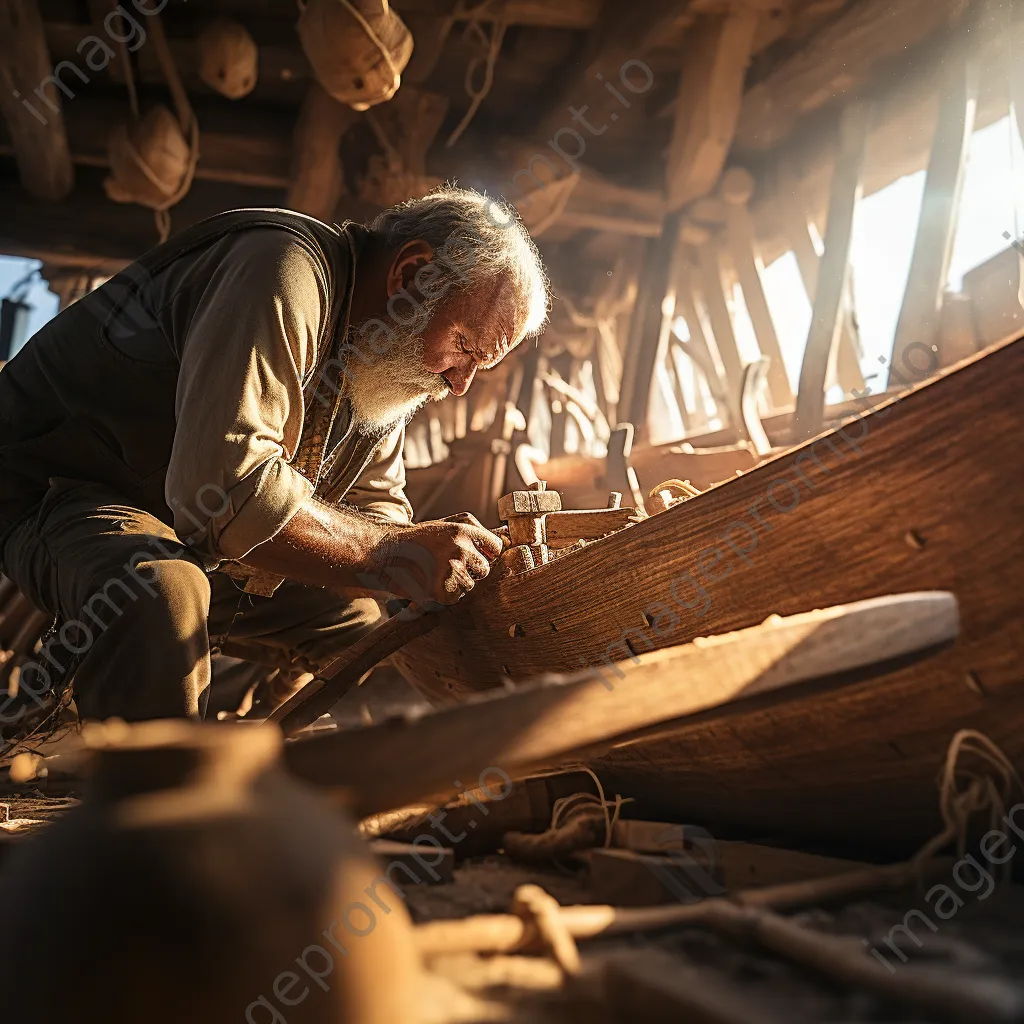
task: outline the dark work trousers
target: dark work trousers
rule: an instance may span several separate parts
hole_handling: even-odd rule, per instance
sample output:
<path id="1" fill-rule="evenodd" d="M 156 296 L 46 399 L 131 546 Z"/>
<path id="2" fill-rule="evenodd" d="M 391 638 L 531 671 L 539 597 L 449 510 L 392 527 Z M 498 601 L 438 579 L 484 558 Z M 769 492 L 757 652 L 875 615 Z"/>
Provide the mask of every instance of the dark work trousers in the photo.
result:
<path id="1" fill-rule="evenodd" d="M 256 641 L 277 651 L 291 652 L 319 665 L 364 634 L 380 616 L 376 602 L 369 598 L 347 599 L 322 589 L 284 582 L 270 598 L 244 594 L 237 582 L 219 572 L 206 573 L 197 558 L 184 549 L 171 528 L 151 514 L 122 503 L 103 485 L 56 480 L 39 509 L 11 533 L 2 552 L 5 571 L 36 607 L 58 618 L 59 641 L 35 657 L 39 668 L 25 667 L 22 674 L 29 691 L 42 689 L 33 679 L 59 678 L 68 661 L 73 660 L 75 698 L 81 718 L 119 717 L 128 721 L 172 717 L 203 717 L 211 676 L 210 649 L 229 637 Z"/>

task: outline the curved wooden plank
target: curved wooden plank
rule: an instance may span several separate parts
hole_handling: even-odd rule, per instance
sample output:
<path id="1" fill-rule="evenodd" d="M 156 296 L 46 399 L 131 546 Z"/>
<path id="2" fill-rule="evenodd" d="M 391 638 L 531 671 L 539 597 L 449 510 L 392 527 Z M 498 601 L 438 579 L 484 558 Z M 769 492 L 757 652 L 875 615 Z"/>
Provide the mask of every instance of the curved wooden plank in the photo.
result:
<path id="1" fill-rule="evenodd" d="M 592 671 L 553 677 L 512 692 L 423 716 L 299 741 L 289 747 L 286 757 L 290 771 L 311 782 L 346 788 L 357 815 L 363 816 L 458 791 L 457 779 L 475 779 L 492 767 L 513 777 L 649 727 L 724 708 L 737 702 L 771 694 L 781 700 L 794 695 L 779 692 L 809 681 L 824 682 L 838 674 L 933 648 L 956 637 L 959 622 L 956 601 L 951 594 L 927 593 L 886 597 L 783 618 L 777 616 L 756 627 L 652 653 L 637 663 L 617 666 L 622 678 L 613 685 Z"/>

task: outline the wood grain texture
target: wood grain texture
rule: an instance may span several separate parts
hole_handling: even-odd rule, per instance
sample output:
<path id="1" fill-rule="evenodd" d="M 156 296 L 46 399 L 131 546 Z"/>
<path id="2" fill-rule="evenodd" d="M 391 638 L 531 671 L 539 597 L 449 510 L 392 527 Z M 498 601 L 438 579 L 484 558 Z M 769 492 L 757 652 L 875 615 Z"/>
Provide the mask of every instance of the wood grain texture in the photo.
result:
<path id="1" fill-rule="evenodd" d="M 953 733 L 964 726 L 983 730 L 1017 762 L 1024 756 L 1024 689 L 1020 667 L 1024 644 L 1020 589 L 1024 574 L 1024 450 L 1019 441 L 1019 395 L 1024 376 L 1024 340 L 1016 339 L 946 372 L 910 393 L 690 501 L 545 566 L 474 592 L 430 638 L 412 643 L 397 658 L 404 675 L 437 699 L 457 698 L 499 685 L 502 674 L 521 681 L 548 671 L 564 671 L 628 658 L 631 643 L 642 660 L 647 651 L 807 609 L 888 593 L 924 589 L 950 590 L 960 601 L 963 629 L 955 649 L 928 664 L 899 671 L 880 686 L 864 684 L 827 697 L 813 696 L 784 708 L 753 709 L 724 722 L 691 725 L 675 739 L 623 749 L 601 763 L 618 790 L 699 819 L 786 834 L 853 840 L 866 845 L 907 847 L 939 830 L 935 778 Z"/>
<path id="2" fill-rule="evenodd" d="M 307 781 L 346 789 L 354 812 L 360 817 L 457 793 L 457 780 L 494 775 L 516 778 L 619 738 L 699 714 L 715 717 L 728 705 L 770 695 L 779 701 L 798 696 L 795 686 L 828 687 L 838 674 L 857 668 L 884 664 L 899 656 L 931 650 L 955 637 L 960 626 L 956 601 L 949 593 L 896 595 L 782 618 L 775 616 L 758 626 L 662 650 L 634 665 L 623 665 L 615 685 L 589 671 L 551 677 L 515 691 L 402 721 L 300 740 L 288 747 L 288 769 Z"/>

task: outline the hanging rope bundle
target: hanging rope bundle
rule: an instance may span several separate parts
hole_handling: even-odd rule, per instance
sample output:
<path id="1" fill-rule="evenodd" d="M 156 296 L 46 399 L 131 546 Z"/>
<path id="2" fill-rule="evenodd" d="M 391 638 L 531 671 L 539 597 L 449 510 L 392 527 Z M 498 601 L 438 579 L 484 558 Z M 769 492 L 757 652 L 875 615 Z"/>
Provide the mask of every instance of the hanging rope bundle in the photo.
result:
<path id="1" fill-rule="evenodd" d="M 169 209 L 178 203 L 190 189 L 199 156 L 199 138 L 198 125 L 172 56 L 158 15 L 153 14 L 150 28 L 152 40 L 177 112 L 177 117 L 164 105 L 155 106 L 140 119 L 137 115 L 138 106 L 133 79 L 127 78 L 133 113 L 133 122 L 117 127 L 112 133 L 109 144 L 110 177 L 105 180 L 104 187 L 109 198 L 115 202 L 138 203 L 154 210 L 161 243 L 170 233 Z"/>
<path id="2" fill-rule="evenodd" d="M 470 11 L 470 19 L 463 38 L 473 37 L 481 49 L 480 55 L 471 60 L 465 72 L 464 88 L 472 103 L 463 117 L 446 141 L 446 148 L 452 148 L 472 121 L 481 105 L 493 86 L 495 66 L 504 40 L 507 24 L 504 0 L 485 0 Z M 467 12 L 466 0 L 459 0 L 454 16 Z M 494 18 L 489 33 L 483 26 L 483 20 L 488 17 Z M 475 82 L 480 66 L 483 66 L 483 77 L 478 87 Z"/>
<path id="3" fill-rule="evenodd" d="M 308 0 L 301 8 L 298 30 L 301 44 L 319 82 L 331 96 L 357 110 L 363 110 L 390 99 L 401 85 L 401 75 L 412 53 L 413 41 L 408 28 L 385 0 Z"/>
<path id="4" fill-rule="evenodd" d="M 197 41 L 199 53 L 199 75 L 209 86 L 230 99 L 239 99 L 249 94 L 257 83 L 259 52 L 254 39 L 244 26 L 230 19 L 220 18 L 207 25 L 200 34 Z"/>

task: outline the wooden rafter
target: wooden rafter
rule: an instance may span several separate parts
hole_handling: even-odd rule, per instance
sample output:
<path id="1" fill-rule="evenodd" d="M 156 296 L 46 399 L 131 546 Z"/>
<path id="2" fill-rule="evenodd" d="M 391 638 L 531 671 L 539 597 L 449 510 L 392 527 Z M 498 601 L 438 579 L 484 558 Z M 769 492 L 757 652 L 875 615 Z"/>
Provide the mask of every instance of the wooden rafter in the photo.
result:
<path id="1" fill-rule="evenodd" d="M 862 0 L 848 6 L 846 11 L 746 93 L 736 135 L 738 153 L 766 151 L 791 134 L 800 118 L 837 100 L 873 80 L 877 82 L 889 62 L 906 63 L 906 52 L 947 27 L 964 12 L 963 0 Z"/>
<path id="2" fill-rule="evenodd" d="M 969 33 L 964 22 L 935 35 L 902 58 L 898 75 L 877 77 L 859 92 L 860 99 L 873 101 L 879 110 L 868 142 L 868 153 L 863 182 L 866 197 L 903 175 L 914 173 L 928 164 L 933 135 L 920 127 L 935 124 L 939 102 L 935 82 L 942 69 L 961 57 L 965 49 L 985 72 L 981 80 L 975 126 L 976 131 L 1006 116 L 1006 78 L 999 71 L 1007 68 L 1013 76 L 1022 77 L 1018 50 L 1024 43 L 1024 6 L 1003 5 L 1004 23 L 1000 27 L 984 19 L 971 25 Z M 808 216 L 821 223 L 827 211 L 831 171 L 835 157 L 835 121 L 838 113 L 831 107 L 804 119 L 790 137 L 767 153 L 743 159 L 757 177 L 759 187 L 751 209 L 766 263 L 788 250 L 788 202 L 797 194 Z M 851 67 L 857 66 L 854 55 L 850 55 Z"/>

